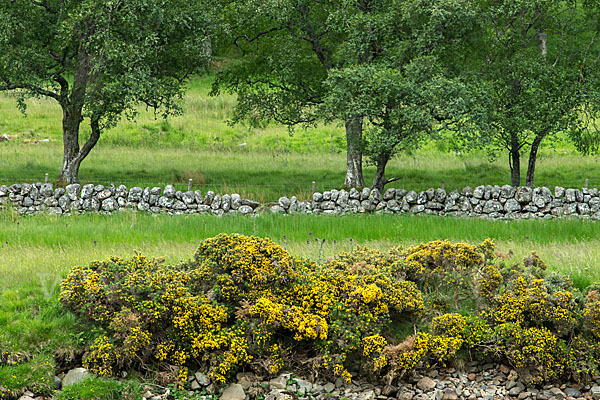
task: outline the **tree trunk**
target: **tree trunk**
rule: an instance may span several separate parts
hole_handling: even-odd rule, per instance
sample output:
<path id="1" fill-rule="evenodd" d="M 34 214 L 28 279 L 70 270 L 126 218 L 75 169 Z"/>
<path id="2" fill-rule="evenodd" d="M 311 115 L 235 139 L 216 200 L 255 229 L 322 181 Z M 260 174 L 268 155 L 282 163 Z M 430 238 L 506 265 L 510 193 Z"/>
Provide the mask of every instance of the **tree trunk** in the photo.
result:
<path id="1" fill-rule="evenodd" d="M 520 152 L 519 154 L 520 149 L 518 141 L 518 138 L 516 134 L 511 134 L 511 146 L 509 156 L 509 161 L 511 172 L 511 182 L 513 187 L 517 187 L 520 186 Z"/>
<path id="2" fill-rule="evenodd" d="M 364 182 L 362 170 L 362 151 L 361 147 L 362 135 L 362 117 L 351 117 L 346 120 L 345 126 L 346 130 L 347 154 L 347 160 L 346 175 L 344 185 L 351 188 L 360 188 L 364 186 Z"/>
<path id="3" fill-rule="evenodd" d="M 531 147 L 529 156 L 527 173 L 526 178 L 526 185 L 529 187 L 533 187 L 535 170 L 535 166 L 537 158 L 537 153 L 541 142 L 543 138 L 543 135 L 537 135 L 534 140 Z"/>
<path id="4" fill-rule="evenodd" d="M 78 63 L 73 78 L 72 92 L 70 96 L 66 93 L 61 93 L 61 99 L 60 103 L 63 111 L 63 140 L 64 152 L 62 168 L 58 180 L 59 182 L 71 184 L 79 181 L 78 174 L 81 162 L 87 155 L 91 149 L 97 142 L 99 135 L 99 127 L 97 118 L 92 120 L 92 132 L 89 139 L 81 150 L 79 144 L 79 131 L 80 125 L 83 119 L 83 107 L 85 103 L 86 92 L 90 71 L 89 57 L 82 45 L 80 47 L 77 58 Z"/>
<path id="5" fill-rule="evenodd" d="M 378 189 L 382 193 L 385 186 L 387 182 L 385 174 L 385 170 L 390 157 L 389 155 L 385 154 L 377 158 L 376 165 L 376 173 L 374 179 L 372 188 Z"/>

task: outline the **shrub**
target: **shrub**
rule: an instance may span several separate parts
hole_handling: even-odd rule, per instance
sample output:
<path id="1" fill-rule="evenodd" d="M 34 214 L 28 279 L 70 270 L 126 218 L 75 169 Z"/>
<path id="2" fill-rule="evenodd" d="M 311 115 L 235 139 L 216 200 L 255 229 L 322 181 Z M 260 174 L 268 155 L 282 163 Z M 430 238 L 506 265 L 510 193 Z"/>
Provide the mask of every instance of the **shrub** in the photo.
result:
<path id="1" fill-rule="evenodd" d="M 596 290 L 590 290 L 585 301 L 566 277 L 546 273 L 543 261 L 533 255 L 519 265 L 494 265 L 494 242 L 487 240 L 479 246 L 437 241 L 402 250 L 397 248 L 387 252 L 358 248 L 322 265 L 294 257 L 269 239 L 223 234 L 202 242 L 192 260 L 171 266 L 136 254 L 130 261 L 114 258 L 73 269 L 62 283 L 60 301 L 102 332 L 90 346 L 83 363 L 100 376 L 107 376 L 128 368 L 157 368 L 165 381 L 185 383 L 190 368 L 207 370 L 211 381 L 224 383 L 240 368 L 255 368 L 259 374 L 273 374 L 307 361 L 322 374 L 336 375 L 349 381 L 356 372 L 389 379 L 430 363 L 444 364 L 464 354 L 511 363 L 530 384 L 572 378 L 584 381 L 596 373 L 600 350 L 600 297 Z M 460 314 L 449 310 L 451 303 Z"/>

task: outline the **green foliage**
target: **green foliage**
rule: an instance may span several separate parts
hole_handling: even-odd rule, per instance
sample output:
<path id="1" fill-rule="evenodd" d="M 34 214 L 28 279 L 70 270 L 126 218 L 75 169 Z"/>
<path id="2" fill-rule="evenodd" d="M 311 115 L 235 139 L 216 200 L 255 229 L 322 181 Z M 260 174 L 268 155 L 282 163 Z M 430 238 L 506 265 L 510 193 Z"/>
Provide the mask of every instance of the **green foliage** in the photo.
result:
<path id="1" fill-rule="evenodd" d="M 284 249 L 267 239 L 223 234 L 202 242 L 193 259 L 180 265 L 170 266 L 137 255 L 129 261 L 114 258 L 82 268 L 74 268 L 61 286 L 61 303 L 104 331 L 90 347 L 84 363 L 99 375 L 110 375 L 122 368 L 142 368 L 155 361 L 171 365 L 171 381 L 186 382 L 188 368 L 207 368 L 212 381 L 223 382 L 238 369 L 252 365 L 258 373 L 275 374 L 307 357 L 318 361 L 312 365 L 321 373 L 337 375 L 349 382 L 355 373 L 379 376 L 394 376 L 431 363 L 448 363 L 466 351 L 484 358 L 508 362 L 515 366 L 523 378 L 532 384 L 571 378 L 586 381 L 597 372 L 597 346 L 584 347 L 598 336 L 597 292 L 591 290 L 585 305 L 567 278 L 547 275 L 540 264 L 508 267 L 495 266 L 483 255 L 493 249 L 493 243 L 486 241 L 480 247 L 437 241 L 405 250 L 393 249 L 386 253 L 360 248 L 321 265 L 291 257 Z M 428 298 L 443 292 L 454 297 L 456 308 L 470 317 L 450 311 L 451 304 L 431 308 Z M 419 329 L 415 335 L 397 336 L 390 327 L 413 323 Z M 480 295 L 460 296 L 478 286 L 485 288 Z M 489 268 L 500 268 L 503 279 L 497 280 Z M 414 281 L 398 279 L 405 271 L 417 271 L 407 276 Z M 492 276 L 493 285 L 483 285 Z"/>
<path id="2" fill-rule="evenodd" d="M 490 146 L 492 154 L 508 150 L 514 185 L 519 185 L 520 153 L 529 150 L 529 160 L 527 184 L 532 186 L 538 148 L 543 141 L 555 140 L 558 133 L 568 133 L 581 150 L 595 147 L 593 138 L 598 131 L 594 121 L 598 118 L 600 85 L 597 66 L 599 45 L 594 39 L 598 33 L 597 19 L 599 10 L 596 3 L 583 1 L 544 0 L 512 1 L 499 0 L 488 2 L 473 2 L 477 18 L 474 28 L 477 33 L 471 41 L 462 67 L 464 73 L 478 83 L 485 93 L 485 105 L 488 109 L 485 119 L 476 121 L 480 122 L 479 137 Z"/>

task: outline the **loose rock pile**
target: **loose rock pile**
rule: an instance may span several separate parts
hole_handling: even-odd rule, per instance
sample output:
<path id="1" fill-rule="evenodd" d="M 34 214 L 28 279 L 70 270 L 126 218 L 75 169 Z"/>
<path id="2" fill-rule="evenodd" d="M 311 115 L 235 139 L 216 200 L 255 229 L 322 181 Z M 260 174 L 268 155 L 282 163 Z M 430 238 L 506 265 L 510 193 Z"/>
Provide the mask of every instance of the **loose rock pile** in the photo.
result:
<path id="1" fill-rule="evenodd" d="M 218 215 L 229 214 L 254 214 L 260 211 L 269 211 L 273 213 L 338 215 L 355 213 L 428 214 L 459 217 L 477 217 L 491 219 L 547 219 L 568 216 L 600 220 L 600 194 L 597 188 L 569 189 L 554 187 L 554 194 L 547 186 L 538 188 L 503 186 L 479 186 L 474 189 L 468 187 L 448 193 L 440 188 L 417 192 L 391 188 L 382 193 L 377 189 L 349 190 L 335 190 L 314 193 L 312 200 L 301 201 L 294 197 L 281 197 L 276 204 L 262 205 L 255 201 L 241 198 L 239 194 L 222 195 L 209 191 L 203 195 L 201 190 L 179 192 L 171 185 L 149 188 L 119 186 L 87 185 L 72 184 L 64 188 L 54 188 L 52 184 L 30 183 L 0 186 L 0 208 L 10 202 L 20 214 L 33 215 L 45 212 L 58 215 L 91 212 L 98 212 L 107 214 L 125 210 L 134 210 L 172 215 L 206 213 Z"/>
<path id="2" fill-rule="evenodd" d="M 253 400 L 257 399 L 272 400 L 393 400 L 447 400 L 470 399 L 477 400 L 512 399 L 525 400 L 529 399 L 550 400 L 600 400 L 600 376 L 595 376 L 589 385 L 566 384 L 548 385 L 541 387 L 526 387 L 518 377 L 516 371 L 505 365 L 489 364 L 482 365 L 474 362 L 465 367 L 462 372 L 452 368 L 433 369 L 405 377 L 399 382 L 393 385 L 383 386 L 358 381 L 347 385 L 341 380 L 317 382 L 299 378 L 291 374 L 284 374 L 269 380 L 247 373 L 237 373 L 237 382 L 219 390 L 214 384 L 210 384 L 205 374 L 199 372 L 189 377 L 190 395 L 196 399 L 213 400 Z M 88 374 L 84 368 L 76 368 L 65 375 L 61 382 L 63 386 L 74 384 L 84 379 Z M 144 391 L 144 400 L 164 400 L 169 399 L 170 391 L 158 391 L 154 388 L 146 387 Z M 27 393 L 20 400 L 34 400 L 33 394 Z"/>
<path id="3" fill-rule="evenodd" d="M 25 183 L 8 186 L 0 186 L 0 206 L 9 202 L 16 208 L 20 214 L 33 215 L 46 212 L 51 214 L 62 215 L 90 212 L 99 212 L 105 214 L 126 210 L 136 210 L 154 213 L 161 213 L 173 215 L 203 213 L 209 213 L 219 215 L 230 213 L 253 214 L 260 204 L 254 201 L 241 198 L 239 194 L 226 194 L 222 196 L 209 191 L 203 196 L 200 190 L 183 192 L 175 190 L 172 185 L 168 185 L 163 189 L 159 187 L 148 188 L 134 187 L 130 189 L 123 185 L 119 187 L 87 184 L 83 186 L 79 184 L 72 184 L 62 188 L 54 188 L 52 184 L 44 184 L 40 183 L 30 184 Z"/>

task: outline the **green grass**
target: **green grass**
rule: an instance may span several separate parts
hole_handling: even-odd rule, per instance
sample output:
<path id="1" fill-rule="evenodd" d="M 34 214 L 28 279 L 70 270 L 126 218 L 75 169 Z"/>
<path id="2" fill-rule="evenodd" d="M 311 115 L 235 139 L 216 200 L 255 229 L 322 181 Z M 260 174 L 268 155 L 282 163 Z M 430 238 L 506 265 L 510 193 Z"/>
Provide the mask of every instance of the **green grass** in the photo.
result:
<path id="1" fill-rule="evenodd" d="M 5 212 L 0 217 L 0 351 L 20 352 L 32 356 L 30 360 L 18 366 L 0 365 L 0 385 L 16 391 L 48 382 L 57 367 L 54 360 L 54 353 L 68 354 L 89 344 L 96 334 L 72 314 L 62 309 L 58 303 L 60 283 L 71 267 L 114 256 L 130 257 L 136 249 L 151 257 L 165 257 L 167 261 L 174 263 L 191 257 L 202 239 L 226 232 L 270 237 L 281 244 L 293 254 L 322 261 L 362 244 L 384 250 L 396 246 L 408 247 L 421 242 L 443 238 L 478 243 L 488 237 L 495 238 L 499 251 L 513 254 L 506 262 L 517 262 L 534 250 L 547 262 L 551 270 L 568 274 L 580 289 L 600 280 L 600 240 L 597 236 L 599 224 L 593 221 L 571 220 L 502 222 L 468 219 L 375 215 L 335 217 L 301 215 L 287 216 L 265 215 L 257 217 L 220 217 L 198 215 L 186 217 L 154 216 L 138 213 L 124 213 L 112 216 L 86 215 L 67 217 L 40 216 L 36 217 L 21 217 Z"/>
<path id="2" fill-rule="evenodd" d="M 344 180 L 345 155 L 336 153 L 286 153 L 271 151 L 198 150 L 183 148 L 157 149 L 134 147 L 99 146 L 92 151 L 81 167 L 80 178 L 82 182 L 125 184 L 129 186 L 147 186 L 175 184 L 180 188 L 185 188 L 189 178 L 193 179 L 195 189 L 214 190 L 221 193 L 237 192 L 244 196 L 261 201 L 275 201 L 281 196 L 296 196 L 301 199 L 310 198 L 313 180 L 319 191 L 340 188 Z M 503 185 L 509 183 L 509 170 L 501 160 L 489 164 L 484 155 L 478 154 L 459 156 L 431 149 L 414 154 L 398 156 L 390 162 L 386 176 L 402 178 L 390 186 L 418 190 L 440 186 L 443 180 L 448 191 L 465 187 L 487 184 Z M 24 145 L 0 142 L 0 184 L 43 181 L 46 172 L 52 182 L 57 179 L 62 158 L 62 148 L 57 144 Z M 571 154 L 565 154 L 552 150 L 545 150 L 540 159 L 537 169 L 536 185 L 544 186 L 582 187 L 587 178 L 591 187 L 600 185 L 600 157 L 583 157 Z M 371 183 L 375 172 L 373 167 L 365 167 L 365 183 Z"/>

